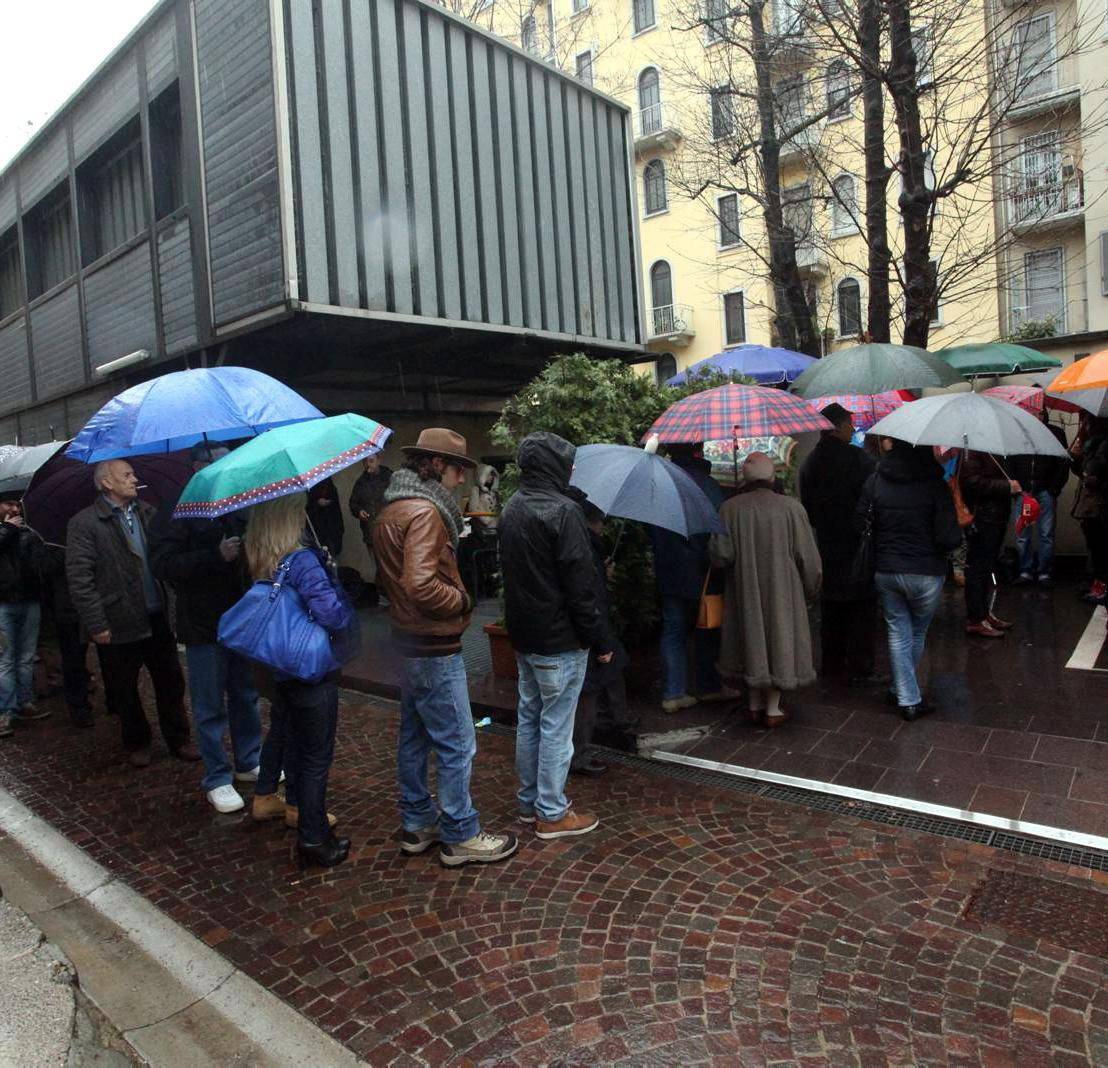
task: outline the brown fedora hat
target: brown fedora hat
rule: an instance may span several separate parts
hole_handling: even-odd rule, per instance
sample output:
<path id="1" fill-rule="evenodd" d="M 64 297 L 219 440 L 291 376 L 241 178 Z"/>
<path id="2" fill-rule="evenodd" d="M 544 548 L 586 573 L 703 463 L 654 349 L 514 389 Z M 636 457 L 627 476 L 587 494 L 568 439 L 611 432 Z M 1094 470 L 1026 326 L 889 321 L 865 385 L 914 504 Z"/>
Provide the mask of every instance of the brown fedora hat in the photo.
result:
<path id="1" fill-rule="evenodd" d="M 466 455 L 467 443 L 464 437 L 446 428 L 430 428 L 422 430 L 415 445 L 401 447 L 401 452 L 407 455 L 418 454 L 441 456 L 450 461 L 469 467 L 476 468 L 477 462 Z"/>

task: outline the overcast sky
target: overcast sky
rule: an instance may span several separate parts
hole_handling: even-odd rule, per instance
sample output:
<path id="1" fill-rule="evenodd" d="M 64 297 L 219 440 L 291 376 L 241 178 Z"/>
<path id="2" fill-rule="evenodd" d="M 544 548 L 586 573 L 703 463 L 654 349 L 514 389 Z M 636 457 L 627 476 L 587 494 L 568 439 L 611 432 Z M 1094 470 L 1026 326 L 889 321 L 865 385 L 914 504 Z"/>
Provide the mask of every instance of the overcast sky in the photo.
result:
<path id="1" fill-rule="evenodd" d="M 51 116 L 153 7 L 156 0 L 1 0 L 3 32 L 0 36 L 0 169 L 26 144 L 45 120 Z"/>

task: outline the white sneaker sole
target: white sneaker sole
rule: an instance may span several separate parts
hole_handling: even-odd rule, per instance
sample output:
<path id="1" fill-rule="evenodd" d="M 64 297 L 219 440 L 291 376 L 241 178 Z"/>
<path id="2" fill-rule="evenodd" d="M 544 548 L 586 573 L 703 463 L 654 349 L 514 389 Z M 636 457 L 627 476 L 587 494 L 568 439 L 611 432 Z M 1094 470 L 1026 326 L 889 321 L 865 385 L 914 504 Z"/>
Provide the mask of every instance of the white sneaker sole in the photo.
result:
<path id="1" fill-rule="evenodd" d="M 218 804 L 209 798 L 209 802 L 216 811 L 221 814 L 229 814 L 241 810 L 245 807 L 245 803 L 241 799 L 237 805 L 228 806 L 223 804 Z"/>
<path id="2" fill-rule="evenodd" d="M 472 863 L 495 863 L 507 859 L 518 850 L 518 839 L 506 850 L 498 853 L 485 855 L 471 854 L 464 854 L 456 856 L 446 854 L 440 851 L 439 859 L 442 866 L 449 868 L 457 867 Z"/>
<path id="3" fill-rule="evenodd" d="M 549 831 L 545 832 L 536 830 L 536 837 L 543 840 L 554 840 L 566 837 L 579 836 L 589 833 L 597 828 L 599 824 L 599 817 L 593 823 L 587 826 L 570 830 L 554 831 Z"/>
<path id="4" fill-rule="evenodd" d="M 439 838 L 434 838 L 419 844 L 412 844 L 401 841 L 400 846 L 401 852 L 407 855 L 420 855 L 439 843 Z"/>

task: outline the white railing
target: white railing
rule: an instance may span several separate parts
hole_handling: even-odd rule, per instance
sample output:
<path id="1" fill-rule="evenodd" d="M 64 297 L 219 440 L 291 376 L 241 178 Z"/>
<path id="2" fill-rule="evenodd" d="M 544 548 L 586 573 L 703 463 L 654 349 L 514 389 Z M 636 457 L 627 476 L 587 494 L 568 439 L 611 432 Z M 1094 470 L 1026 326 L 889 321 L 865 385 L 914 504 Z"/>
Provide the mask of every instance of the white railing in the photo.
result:
<path id="1" fill-rule="evenodd" d="M 1074 177 L 1064 181 L 1036 184 L 1021 183 L 1009 194 L 1008 203 L 1009 225 L 1026 225 L 1081 210 L 1084 206 L 1082 174 L 1078 172 Z"/>
<path id="2" fill-rule="evenodd" d="M 693 310 L 691 306 L 680 304 L 658 305 L 651 309 L 650 337 L 654 338 L 693 333 Z"/>
<path id="3" fill-rule="evenodd" d="M 664 109 L 662 101 L 639 109 L 636 117 L 637 125 L 636 136 L 640 138 L 659 134 L 665 131 L 676 129 L 671 112 Z"/>

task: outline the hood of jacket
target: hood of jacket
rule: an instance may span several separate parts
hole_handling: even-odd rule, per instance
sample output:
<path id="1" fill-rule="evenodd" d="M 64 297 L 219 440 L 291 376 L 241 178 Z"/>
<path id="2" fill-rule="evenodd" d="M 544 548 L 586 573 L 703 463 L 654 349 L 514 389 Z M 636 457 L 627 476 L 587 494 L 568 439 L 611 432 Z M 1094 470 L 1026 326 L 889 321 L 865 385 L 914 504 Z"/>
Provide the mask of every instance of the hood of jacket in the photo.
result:
<path id="1" fill-rule="evenodd" d="M 568 488 L 577 447 L 555 433 L 540 431 L 528 435 L 520 445 L 517 458 L 522 486 L 549 489 L 565 495 Z"/>
<path id="2" fill-rule="evenodd" d="M 892 452 L 883 456 L 878 465 L 878 470 L 882 477 L 894 482 L 905 483 L 921 481 L 933 481 L 942 477 L 942 470 L 939 466 L 930 447 L 921 446 L 912 448 L 897 448 Z"/>

